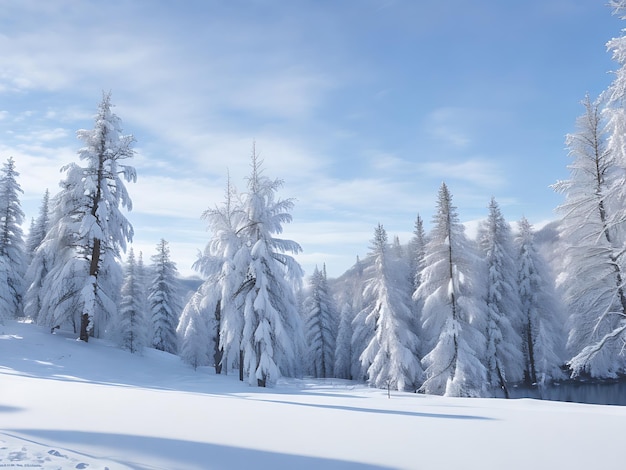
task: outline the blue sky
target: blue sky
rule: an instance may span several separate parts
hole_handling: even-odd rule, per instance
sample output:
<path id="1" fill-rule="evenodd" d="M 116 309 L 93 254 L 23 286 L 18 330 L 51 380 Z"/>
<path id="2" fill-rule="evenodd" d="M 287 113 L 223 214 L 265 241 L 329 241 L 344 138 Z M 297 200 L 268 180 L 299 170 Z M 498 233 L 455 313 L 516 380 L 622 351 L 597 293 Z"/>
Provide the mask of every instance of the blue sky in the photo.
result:
<path id="1" fill-rule="evenodd" d="M 440 182 L 448 183 L 461 219 L 470 226 L 485 216 L 490 197 L 494 195 L 510 223 L 525 215 L 536 226 L 554 218 L 554 209 L 562 200 L 548 186 L 567 175 L 564 136 L 573 130 L 585 92 L 594 97 L 609 85 L 614 64 L 604 45 L 625 26 L 601 0 L 530 0 L 523 2 L 475 0 L 216 1 L 111 0 L 107 2 L 63 0 L 0 0 L 0 161 L 14 156 L 23 191 L 22 206 L 28 218 L 35 217 L 45 188 L 57 192 L 61 166 L 77 159 L 76 129 L 89 128 L 103 90 L 109 90 L 125 131 L 136 136 L 138 182 L 128 186 L 135 207 L 128 216 L 135 228 L 134 248 L 150 258 L 160 237 L 170 242 L 172 255 L 182 274 L 192 274 L 191 265 L 209 239 L 201 212 L 222 202 L 228 171 L 234 184 L 243 192 L 253 140 L 268 176 L 286 181 L 279 197 L 297 199 L 292 220 L 282 235 L 300 243 L 304 251 L 297 258 L 308 273 L 325 262 L 330 276 L 340 275 L 360 256 L 366 256 L 375 225 L 380 221 L 390 234 L 408 242 L 418 212 L 429 227 Z"/>

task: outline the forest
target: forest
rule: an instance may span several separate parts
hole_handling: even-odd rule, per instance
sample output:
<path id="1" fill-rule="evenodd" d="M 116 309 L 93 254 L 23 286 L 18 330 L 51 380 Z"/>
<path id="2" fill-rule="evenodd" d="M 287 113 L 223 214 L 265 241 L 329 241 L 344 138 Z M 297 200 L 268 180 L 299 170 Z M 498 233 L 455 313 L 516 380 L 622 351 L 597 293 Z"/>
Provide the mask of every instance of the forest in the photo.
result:
<path id="1" fill-rule="evenodd" d="M 131 192 L 126 186 L 138 178 L 132 165 L 134 137 L 122 133 L 121 120 L 112 110 L 111 93 L 104 93 L 91 129 L 76 131 L 83 146 L 77 152 L 78 159 L 61 168 L 64 176 L 55 195 L 45 190 L 39 213 L 27 231 L 20 201 L 19 165 L 10 156 L 0 173 L 0 319 L 26 319 L 51 330 L 73 331 L 82 341 L 106 336 L 133 354 L 150 347 L 178 355 L 193 367 L 212 366 L 217 374 L 239 374 L 239 379 L 260 387 L 272 386 L 280 376 L 353 379 L 378 388 L 450 396 L 479 397 L 510 397 L 514 387 L 542 389 L 567 381 L 590 383 L 621 381 L 626 373 L 626 296 L 624 283 L 626 230 L 626 37 L 620 36 L 607 43 L 619 67 L 610 86 L 598 98 L 584 97 L 582 112 L 565 142 L 570 155 L 569 178 L 552 185 L 563 197 L 558 219 L 538 233 L 525 217 L 513 224 L 504 219 L 497 200 L 491 199 L 475 240 L 467 237 L 449 187 L 443 182 L 436 197 L 436 211 L 427 234 L 423 218 L 417 213 L 412 241 L 402 246 L 396 236 L 391 241 L 383 225 L 375 225 L 368 255 L 337 279 L 329 279 L 322 263 L 307 279 L 293 256 L 303 250 L 296 241 L 280 238 L 284 225 L 290 222 L 295 200 L 279 198 L 282 180 L 269 178 L 253 146 L 245 187 L 241 191 L 229 180 L 222 202 L 202 214 L 211 235 L 194 267 L 203 280 L 194 292 L 184 292 L 166 240 L 162 238 L 148 264 L 132 249 L 133 229 L 123 212 L 132 210 Z M 622 15 L 626 7 L 616 1 L 615 11 Z"/>

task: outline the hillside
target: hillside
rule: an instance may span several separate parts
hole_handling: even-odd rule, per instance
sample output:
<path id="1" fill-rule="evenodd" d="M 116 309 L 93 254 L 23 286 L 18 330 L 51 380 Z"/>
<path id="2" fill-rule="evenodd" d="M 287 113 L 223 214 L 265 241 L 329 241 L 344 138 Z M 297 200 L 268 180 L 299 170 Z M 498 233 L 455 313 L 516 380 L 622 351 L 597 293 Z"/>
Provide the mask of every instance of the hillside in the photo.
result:
<path id="1" fill-rule="evenodd" d="M 234 376 L 215 376 L 210 369 L 193 371 L 174 356 L 149 349 L 141 356 L 129 354 L 100 339 L 87 344 L 76 341 L 72 335 L 52 334 L 34 325 L 11 321 L 0 327 L 0 467 L 119 469 L 318 469 L 394 468 L 427 470 L 436 468 L 497 469 L 559 468 L 578 469 L 601 468 L 615 463 L 618 455 L 610 453 L 621 448 L 621 431 L 626 418 L 626 408 L 529 400 L 457 399 L 392 392 L 389 399 L 386 392 L 339 380 L 284 379 L 273 389 L 261 389 L 240 383 Z"/>

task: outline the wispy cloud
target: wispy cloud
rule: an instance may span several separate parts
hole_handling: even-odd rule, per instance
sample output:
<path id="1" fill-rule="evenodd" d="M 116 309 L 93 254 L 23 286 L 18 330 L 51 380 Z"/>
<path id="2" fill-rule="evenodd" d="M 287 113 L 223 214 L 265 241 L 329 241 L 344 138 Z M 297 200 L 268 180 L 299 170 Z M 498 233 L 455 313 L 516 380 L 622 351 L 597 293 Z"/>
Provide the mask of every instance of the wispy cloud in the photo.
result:
<path id="1" fill-rule="evenodd" d="M 464 109 L 455 107 L 445 107 L 437 109 L 430 113 L 426 126 L 427 130 L 433 138 L 453 147 L 460 148 L 468 147 L 472 141 L 468 129 L 468 120 L 471 119 L 471 113 Z"/>
<path id="2" fill-rule="evenodd" d="M 485 188 L 487 190 L 499 188 L 505 185 L 507 181 L 501 166 L 492 160 L 477 158 L 473 158 L 463 161 L 450 161 L 450 159 L 442 159 L 441 161 L 424 163 L 420 167 L 433 178 L 439 178 L 442 180 L 454 180 L 468 183 Z"/>

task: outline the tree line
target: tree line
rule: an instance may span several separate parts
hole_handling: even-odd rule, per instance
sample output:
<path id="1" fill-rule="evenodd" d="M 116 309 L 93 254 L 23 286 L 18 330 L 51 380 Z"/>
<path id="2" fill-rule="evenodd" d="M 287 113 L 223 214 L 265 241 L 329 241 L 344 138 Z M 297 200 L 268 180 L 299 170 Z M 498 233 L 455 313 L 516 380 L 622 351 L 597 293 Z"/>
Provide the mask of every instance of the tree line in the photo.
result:
<path id="1" fill-rule="evenodd" d="M 148 267 L 131 249 L 124 264 L 120 259 L 133 237 L 133 229 L 121 210 L 133 208 L 125 183 L 136 181 L 136 171 L 131 165 L 133 137 L 122 133 L 120 119 L 112 111 L 111 94 L 103 94 L 92 129 L 77 131 L 84 146 L 78 151 L 79 162 L 66 165 L 58 194 L 44 193 L 41 208 L 26 237 L 21 228 L 25 217 L 19 202 L 21 192 L 14 160 L 9 157 L 0 174 L 0 316 L 25 316 L 49 329 L 72 328 L 81 340 L 109 335 L 133 353 L 150 346 L 176 354 L 194 367 L 213 366 L 218 374 L 238 372 L 240 379 L 259 386 L 271 386 L 281 375 L 331 377 L 366 381 L 375 387 L 456 396 L 508 396 L 512 385 L 544 386 L 566 378 L 601 380 L 622 378 L 626 372 L 626 294 L 624 290 L 626 228 L 626 111 L 626 39 L 622 35 L 607 44 L 620 67 L 612 83 L 597 99 L 584 98 L 584 111 L 566 142 L 570 154 L 569 178 L 553 186 L 563 197 L 551 259 L 547 261 L 531 224 L 523 217 L 513 230 L 492 197 L 475 241 L 466 236 L 447 184 L 440 185 L 430 231 L 426 233 L 423 219 L 417 215 L 412 241 L 402 246 L 396 236 L 391 243 L 382 224 L 375 227 L 369 254 L 338 279 L 327 279 L 325 266 L 317 267 L 307 281 L 293 256 L 302 250 L 296 242 L 278 237 L 291 220 L 292 200 L 277 197 L 283 181 L 266 177 L 262 163 L 253 147 L 245 190 L 240 193 L 228 178 L 223 202 L 202 214 L 212 235 L 194 266 L 204 279 L 199 288 L 183 301 L 166 240 L 160 241 Z M 624 15 L 626 0 L 611 3 L 616 14 Z"/>

